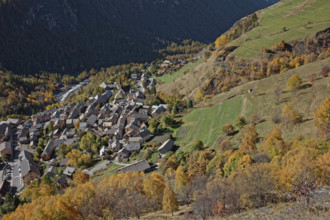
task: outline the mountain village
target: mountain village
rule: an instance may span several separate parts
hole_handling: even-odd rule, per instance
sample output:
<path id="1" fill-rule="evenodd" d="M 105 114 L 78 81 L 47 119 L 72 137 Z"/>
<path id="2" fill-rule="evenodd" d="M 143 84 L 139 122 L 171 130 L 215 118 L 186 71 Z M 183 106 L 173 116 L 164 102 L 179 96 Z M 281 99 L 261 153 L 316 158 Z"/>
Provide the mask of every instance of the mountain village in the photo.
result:
<path id="1" fill-rule="evenodd" d="M 84 154 L 93 153 L 93 162 L 91 167 L 101 160 L 105 160 L 105 165 L 111 162 L 120 164 L 120 162 L 130 157 L 133 152 L 139 152 L 145 142 L 152 138 L 152 134 L 148 129 L 147 124 L 150 119 L 161 114 L 166 111 L 168 105 L 164 104 L 153 106 L 144 105 L 145 98 L 143 85 L 150 90 L 156 83 L 155 77 L 146 77 L 145 71 L 138 74 L 132 74 L 131 78 L 136 82 L 135 89 L 114 83 L 110 84 L 103 83 L 99 85 L 106 92 L 89 98 L 88 102 L 74 103 L 59 108 L 44 111 L 31 116 L 31 120 L 26 121 L 19 119 L 13 118 L 0 122 L 0 151 L 2 158 L 0 178 L 1 178 L 0 191 L 0 197 L 4 197 L 7 192 L 19 193 L 34 180 L 46 175 L 50 177 L 57 177 L 56 183 L 62 187 L 66 187 L 73 178 L 73 174 L 79 168 L 67 165 L 70 158 L 57 158 L 56 151 L 63 145 L 72 145 L 81 141 L 81 135 L 89 132 L 99 138 L 107 137 L 108 142 L 95 153 L 87 149 Z M 157 165 L 150 164 L 145 160 L 126 165 L 117 171 L 119 172 L 135 171 L 144 172 L 154 169 Z M 50 126 L 52 131 L 46 134 L 50 137 L 37 162 L 35 156 L 39 138 L 47 131 Z M 173 148 L 174 142 L 169 138 L 158 150 L 160 158 Z M 162 68 L 167 68 L 172 62 L 166 61 L 162 64 Z M 86 169 L 82 171 L 89 175 L 94 173 Z M 61 175 L 57 175 L 60 171 Z"/>

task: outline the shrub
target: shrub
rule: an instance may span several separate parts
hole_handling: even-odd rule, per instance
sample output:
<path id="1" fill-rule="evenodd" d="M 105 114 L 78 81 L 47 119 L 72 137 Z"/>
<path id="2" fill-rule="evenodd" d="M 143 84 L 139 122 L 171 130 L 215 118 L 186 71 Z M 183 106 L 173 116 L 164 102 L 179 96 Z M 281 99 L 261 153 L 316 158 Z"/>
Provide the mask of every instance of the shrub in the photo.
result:
<path id="1" fill-rule="evenodd" d="M 281 122 L 281 111 L 280 109 L 277 109 L 273 110 L 273 111 L 270 116 L 271 121 L 276 124 L 282 123 Z"/>
<path id="2" fill-rule="evenodd" d="M 314 113 L 315 120 L 314 121 L 315 125 L 318 127 L 321 132 L 321 133 L 328 134 L 329 136 L 330 126 L 330 97 L 327 97 L 321 104 L 317 110 Z"/>
<path id="3" fill-rule="evenodd" d="M 288 80 L 286 86 L 287 89 L 290 90 L 295 90 L 299 89 L 302 83 L 302 81 L 301 77 L 297 74 L 293 74 Z"/>
<path id="4" fill-rule="evenodd" d="M 222 130 L 225 134 L 229 135 L 232 134 L 235 130 L 233 125 L 228 123 L 229 124 L 225 124 L 222 128 Z"/>
<path id="5" fill-rule="evenodd" d="M 244 116 L 238 116 L 236 120 L 236 121 L 235 125 L 241 129 L 242 128 L 247 124 Z"/>
<path id="6" fill-rule="evenodd" d="M 199 151 L 204 149 L 204 146 L 202 141 L 200 140 L 196 140 L 196 142 L 195 140 L 191 146 L 191 150 L 192 152 L 195 151 Z"/>
<path id="7" fill-rule="evenodd" d="M 219 152 L 224 152 L 231 149 L 232 147 L 232 145 L 230 141 L 226 139 L 224 140 L 220 143 L 219 150 Z"/>
<path id="8" fill-rule="evenodd" d="M 231 173 L 234 172 L 239 164 L 240 159 L 245 155 L 242 151 L 237 151 L 231 155 L 228 159 L 223 168 L 225 176 L 230 176 Z"/>
<path id="9" fill-rule="evenodd" d="M 261 122 L 261 118 L 259 114 L 253 114 L 250 119 L 250 123 L 254 125 L 256 125 L 260 123 Z"/>
<path id="10" fill-rule="evenodd" d="M 321 70 L 320 75 L 324 77 L 328 77 L 330 70 L 329 66 L 323 66 Z"/>
<path id="11" fill-rule="evenodd" d="M 282 114 L 284 123 L 289 124 L 294 124 L 298 123 L 302 121 L 302 117 L 299 113 L 294 110 L 292 104 L 290 103 L 288 103 L 284 105 Z"/>
<path id="12" fill-rule="evenodd" d="M 195 96 L 194 97 L 194 102 L 197 103 L 203 100 L 204 96 L 204 92 L 200 89 L 199 88 L 196 92 Z"/>
<path id="13" fill-rule="evenodd" d="M 204 60 L 206 61 L 211 57 L 212 53 L 208 51 L 206 52 L 204 52 Z"/>

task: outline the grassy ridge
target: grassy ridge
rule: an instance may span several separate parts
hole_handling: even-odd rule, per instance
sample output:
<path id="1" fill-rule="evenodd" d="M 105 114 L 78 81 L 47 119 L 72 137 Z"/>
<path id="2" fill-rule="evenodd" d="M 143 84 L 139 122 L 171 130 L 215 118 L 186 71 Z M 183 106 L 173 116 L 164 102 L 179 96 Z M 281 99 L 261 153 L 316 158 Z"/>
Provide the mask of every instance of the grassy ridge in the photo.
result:
<path id="1" fill-rule="evenodd" d="M 189 71 L 193 70 L 196 66 L 203 62 L 203 60 L 201 57 L 200 59 L 193 63 L 189 63 L 179 70 L 171 74 L 166 74 L 162 76 L 159 78 L 163 84 L 169 83 L 175 80 L 175 79 L 184 75 L 184 71 L 189 70 Z"/>
<path id="2" fill-rule="evenodd" d="M 187 115 L 183 117 L 184 126 L 177 132 L 181 134 L 182 138 L 178 137 L 177 143 L 181 146 L 180 150 L 185 151 L 188 145 L 195 140 L 202 140 L 205 146 L 213 146 L 219 136 L 223 135 L 221 130 L 224 124 L 229 123 L 233 123 L 238 115 L 240 115 L 242 107 L 242 97 L 236 97 L 221 104 L 215 105 L 210 108 L 201 108 L 195 109 Z"/>
<path id="3" fill-rule="evenodd" d="M 264 10 L 258 15 L 260 19 L 260 25 L 242 36 L 231 43 L 231 45 L 241 46 L 233 53 L 237 56 L 244 58 L 252 58 L 261 52 L 263 47 L 271 48 L 274 44 L 284 40 L 288 42 L 304 37 L 322 30 L 330 26 L 330 1 L 326 0 L 285 0 L 269 8 Z M 287 31 L 283 31 L 284 26 Z"/>

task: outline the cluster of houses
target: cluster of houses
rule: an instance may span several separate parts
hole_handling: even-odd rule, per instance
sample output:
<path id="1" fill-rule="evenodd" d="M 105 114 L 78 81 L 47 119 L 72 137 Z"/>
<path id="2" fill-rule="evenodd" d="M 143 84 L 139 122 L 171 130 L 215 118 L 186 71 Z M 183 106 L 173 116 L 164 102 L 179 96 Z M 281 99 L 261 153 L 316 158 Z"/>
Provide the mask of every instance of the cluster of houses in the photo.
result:
<path id="1" fill-rule="evenodd" d="M 184 59 L 180 59 L 178 60 L 174 60 L 172 61 L 168 60 L 164 60 L 164 62 L 159 66 L 160 68 L 160 75 L 167 74 L 170 72 L 174 72 L 177 71 L 187 64 L 187 63 Z"/>
<path id="2" fill-rule="evenodd" d="M 90 131 L 97 137 L 109 136 L 109 141 L 107 145 L 102 147 L 99 152 L 101 158 L 110 153 L 119 161 L 128 158 L 133 152 L 137 152 L 143 147 L 141 146 L 153 136 L 147 127 L 147 123 L 150 118 L 166 111 L 167 105 L 152 106 L 144 105 L 145 98 L 143 87 L 136 90 L 127 87 L 123 87 L 116 84 L 110 84 L 102 83 L 100 86 L 106 91 L 102 94 L 90 97 L 88 101 L 79 103 L 73 103 L 57 109 L 48 110 L 31 116 L 32 120 L 26 121 L 18 119 L 10 119 L 0 123 L 0 153 L 8 158 L 13 158 L 13 133 L 17 134 L 17 139 L 15 145 L 18 145 L 20 174 L 24 185 L 28 185 L 34 180 L 40 178 L 41 174 L 41 167 L 34 160 L 34 150 L 38 144 L 38 139 L 43 133 L 45 128 L 51 126 L 53 132 L 40 157 L 40 160 L 47 165 L 42 175 L 55 176 L 58 169 L 62 170 L 64 175 L 56 181 L 60 185 L 65 185 L 71 180 L 74 173 L 77 168 L 67 166 L 68 158 L 57 160 L 55 152 L 62 145 L 71 145 L 79 141 L 77 133 Z M 133 171 L 145 171 L 151 168 L 147 161 L 141 161 L 121 169 L 122 172 Z M 145 81 L 145 86 L 150 87 L 154 86 L 156 82 L 154 78 L 147 78 L 143 73 L 140 78 L 133 74 L 132 78 L 138 81 Z M 165 155 L 167 151 L 171 150 L 174 144 L 173 141 L 169 140 L 161 146 L 159 152 L 161 156 Z M 1 184 L 7 186 L 4 179 Z"/>

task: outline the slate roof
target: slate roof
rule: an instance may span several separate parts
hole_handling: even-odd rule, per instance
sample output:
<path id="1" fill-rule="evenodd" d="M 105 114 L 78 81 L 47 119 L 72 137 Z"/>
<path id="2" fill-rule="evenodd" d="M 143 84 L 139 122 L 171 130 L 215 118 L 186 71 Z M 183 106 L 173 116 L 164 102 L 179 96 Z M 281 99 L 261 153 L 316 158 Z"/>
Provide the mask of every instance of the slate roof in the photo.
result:
<path id="1" fill-rule="evenodd" d="M 57 140 L 50 140 L 47 144 L 42 154 L 43 155 L 47 154 L 45 155 L 47 155 L 51 154 L 53 150 L 56 150 L 54 149 L 64 143 L 65 140 L 61 139 Z"/>
<path id="2" fill-rule="evenodd" d="M 61 160 L 59 164 L 61 168 L 62 167 L 66 166 L 66 165 L 69 160 L 69 158 L 64 158 L 62 159 Z"/>
<path id="3" fill-rule="evenodd" d="M 66 184 L 70 181 L 64 176 L 60 177 L 57 181 L 57 184 Z"/>
<path id="4" fill-rule="evenodd" d="M 39 167 L 33 162 L 28 161 L 30 160 L 24 159 L 21 162 L 21 173 L 23 177 L 27 175 L 29 172 L 33 172 L 40 176 L 40 172 Z"/>
<path id="5" fill-rule="evenodd" d="M 151 132 L 149 130 L 145 130 L 141 132 L 140 131 L 139 136 L 144 139 L 145 138 L 149 136 L 151 136 Z"/>
<path id="6" fill-rule="evenodd" d="M 150 167 L 149 163 L 145 160 L 143 160 L 127 166 L 119 169 L 118 170 L 124 173 L 129 172 L 127 171 L 134 172 L 143 172 L 149 169 L 150 169 Z"/>
<path id="7" fill-rule="evenodd" d="M 88 118 L 87 123 L 88 125 L 93 126 L 94 124 L 97 120 L 97 116 L 93 114 Z"/>
<path id="8" fill-rule="evenodd" d="M 21 160 L 26 159 L 30 161 L 33 161 L 33 154 L 30 152 L 26 150 L 22 150 L 19 155 L 19 159 Z"/>
<path id="9" fill-rule="evenodd" d="M 169 151 L 171 151 L 174 145 L 174 141 L 170 139 L 168 140 L 161 145 L 158 149 L 158 152 L 163 155 L 167 153 Z"/>
<path id="10" fill-rule="evenodd" d="M 16 125 L 22 120 L 15 118 L 8 118 L 7 121 L 7 123 L 10 123 Z"/>
<path id="11" fill-rule="evenodd" d="M 64 171 L 63 170 L 63 174 L 68 176 L 72 176 L 74 172 L 77 168 L 73 167 L 66 167 Z"/>
<path id="12" fill-rule="evenodd" d="M 2 142 L 4 143 L 0 144 L 0 151 L 2 151 L 6 149 L 12 150 L 11 149 L 11 143 L 9 142 Z"/>

